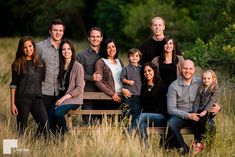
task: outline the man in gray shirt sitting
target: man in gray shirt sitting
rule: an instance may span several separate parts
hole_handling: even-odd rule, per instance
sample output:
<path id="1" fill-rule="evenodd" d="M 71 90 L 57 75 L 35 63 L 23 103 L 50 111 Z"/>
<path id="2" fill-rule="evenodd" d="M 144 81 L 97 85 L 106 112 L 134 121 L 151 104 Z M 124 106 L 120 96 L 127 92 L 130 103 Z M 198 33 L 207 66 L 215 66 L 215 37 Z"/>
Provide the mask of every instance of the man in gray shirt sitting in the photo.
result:
<path id="1" fill-rule="evenodd" d="M 197 113 L 193 113 L 193 104 L 195 100 L 198 88 L 199 88 L 201 81 L 201 79 L 195 76 L 194 77 L 195 72 L 195 68 L 194 63 L 190 60 L 185 60 L 182 66 L 182 76 L 180 77 L 171 84 L 168 89 L 167 98 L 167 107 L 170 117 L 168 121 L 168 125 L 169 129 L 173 134 L 177 140 L 181 147 L 183 147 L 183 151 L 182 153 L 183 155 L 189 153 L 189 147 L 184 141 L 183 137 L 180 132 L 180 129 L 187 126 L 191 126 L 192 125 L 192 121 L 199 121 L 200 118 Z M 216 104 L 211 108 L 211 112 L 215 114 L 220 111 L 221 107 L 217 104 Z"/>

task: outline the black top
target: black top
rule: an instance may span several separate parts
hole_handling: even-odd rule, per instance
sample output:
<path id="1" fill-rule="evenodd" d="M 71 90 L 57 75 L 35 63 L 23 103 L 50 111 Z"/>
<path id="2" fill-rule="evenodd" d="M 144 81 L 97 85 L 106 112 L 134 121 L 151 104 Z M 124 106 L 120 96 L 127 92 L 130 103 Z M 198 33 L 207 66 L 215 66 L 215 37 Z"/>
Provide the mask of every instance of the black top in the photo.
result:
<path id="1" fill-rule="evenodd" d="M 167 113 L 166 95 L 167 91 L 165 86 L 163 83 L 159 85 L 159 87 L 156 85 L 152 86 L 152 87 L 144 85 L 141 92 L 141 104 L 142 112 L 145 113 L 158 113 L 166 115 Z"/>
<path id="2" fill-rule="evenodd" d="M 45 68 L 44 64 L 43 64 L 40 62 L 38 70 L 35 70 L 33 63 L 31 60 L 28 60 L 27 63 L 28 68 L 28 72 L 25 73 L 24 74 L 22 70 L 18 76 L 17 72 L 13 69 L 12 70 L 12 77 L 11 88 L 16 88 L 16 99 L 21 98 L 22 98 L 25 96 L 41 96 L 42 94 L 41 90 L 42 84 L 43 79 L 44 81 L 44 77 L 45 71 L 44 73 Z"/>
<path id="3" fill-rule="evenodd" d="M 64 70 L 63 73 L 63 77 L 60 84 L 59 93 L 59 97 L 61 97 L 65 95 L 69 85 L 69 81 L 70 73 L 66 70 Z"/>
<path id="4" fill-rule="evenodd" d="M 155 41 L 152 37 L 147 39 L 140 45 L 140 47 L 139 48 L 142 53 L 142 56 L 141 65 L 143 65 L 147 62 L 153 61 L 152 60 L 153 58 L 158 56 L 162 53 L 164 45 L 164 42 L 162 41 Z M 182 55 L 179 48 L 177 43 L 175 43 L 176 54 L 178 55 Z"/>
<path id="5" fill-rule="evenodd" d="M 168 88 L 171 83 L 175 80 L 176 80 L 177 76 L 177 68 L 175 64 L 159 64 L 159 69 L 160 75 L 163 81 L 167 87 Z"/>
<path id="6" fill-rule="evenodd" d="M 152 37 L 146 40 L 141 44 L 139 48 L 142 53 L 142 57 L 141 64 L 143 65 L 147 62 L 153 61 L 152 60 L 153 58 L 160 55 L 163 49 L 163 41 L 156 41 L 152 39 Z"/>

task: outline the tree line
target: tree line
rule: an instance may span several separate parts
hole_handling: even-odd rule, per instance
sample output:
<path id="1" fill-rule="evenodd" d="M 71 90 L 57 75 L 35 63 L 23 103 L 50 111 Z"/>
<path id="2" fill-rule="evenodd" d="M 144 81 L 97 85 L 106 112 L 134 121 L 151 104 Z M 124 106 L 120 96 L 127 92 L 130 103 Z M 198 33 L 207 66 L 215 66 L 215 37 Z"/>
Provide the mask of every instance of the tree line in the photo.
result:
<path id="1" fill-rule="evenodd" d="M 179 0 L 99 0 L 36 0 L 32 1 L 28 0 L 11 0 L 0 2 L 0 14 L 1 18 L 0 33 L 0 37 L 11 36 L 20 36 L 28 34 L 35 36 L 48 36 L 48 23 L 52 18 L 59 17 L 65 21 L 66 25 L 65 37 L 83 41 L 86 37 L 86 32 L 90 27 L 95 26 L 101 27 L 106 37 L 113 37 L 116 39 L 123 51 L 125 51 L 129 48 L 139 46 L 140 43 L 151 35 L 150 24 L 151 18 L 155 16 L 162 16 L 166 22 L 166 34 L 170 34 L 176 39 L 179 44 L 181 49 L 186 56 L 191 57 L 200 65 L 205 67 L 213 64 L 222 62 L 231 69 L 230 73 L 235 74 L 235 69 L 234 65 L 235 59 L 235 8 L 235 0 L 191 0 L 189 1 Z"/>

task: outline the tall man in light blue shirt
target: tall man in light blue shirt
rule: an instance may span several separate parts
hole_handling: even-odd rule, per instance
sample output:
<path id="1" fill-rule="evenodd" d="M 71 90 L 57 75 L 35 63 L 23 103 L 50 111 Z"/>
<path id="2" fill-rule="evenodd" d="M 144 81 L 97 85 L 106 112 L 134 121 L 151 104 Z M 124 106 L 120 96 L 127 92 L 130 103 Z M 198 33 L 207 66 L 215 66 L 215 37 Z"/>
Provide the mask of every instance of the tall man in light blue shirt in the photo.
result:
<path id="1" fill-rule="evenodd" d="M 200 118 L 197 113 L 193 113 L 193 107 L 192 107 L 196 97 L 197 91 L 199 87 L 201 82 L 200 78 L 194 76 L 195 72 L 195 68 L 194 63 L 190 60 L 185 60 L 183 64 L 182 71 L 182 76 L 180 77 L 171 84 L 168 89 L 167 98 L 167 107 L 170 117 L 168 121 L 168 126 L 170 130 L 176 138 L 181 147 L 183 147 L 183 151 L 182 154 L 186 154 L 189 153 L 189 148 L 187 144 L 185 143 L 183 138 L 180 132 L 180 129 L 186 126 L 190 126 L 192 125 L 192 121 L 199 121 Z M 215 104 L 215 105 L 211 110 L 215 115 L 221 108 L 219 105 Z"/>

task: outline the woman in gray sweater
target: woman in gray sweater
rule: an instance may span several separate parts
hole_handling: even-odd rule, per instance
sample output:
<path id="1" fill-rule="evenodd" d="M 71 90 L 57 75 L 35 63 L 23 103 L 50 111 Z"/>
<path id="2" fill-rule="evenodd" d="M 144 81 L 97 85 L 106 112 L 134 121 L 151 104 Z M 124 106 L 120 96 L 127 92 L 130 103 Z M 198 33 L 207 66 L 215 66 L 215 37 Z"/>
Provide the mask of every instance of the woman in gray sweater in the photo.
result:
<path id="1" fill-rule="evenodd" d="M 84 78 L 84 70 L 81 64 L 76 61 L 75 50 L 73 44 L 68 40 L 64 40 L 63 42 L 62 40 L 59 50 L 59 56 L 60 60 L 59 73 L 58 79 L 60 83 L 60 90 L 58 98 L 59 98 L 56 102 L 54 107 L 50 113 L 49 117 L 50 125 L 52 133 L 56 133 L 56 125 L 58 126 L 62 135 L 67 131 L 66 122 L 64 116 L 69 110 L 74 110 L 80 107 L 83 103 L 83 96 L 85 83 Z"/>

